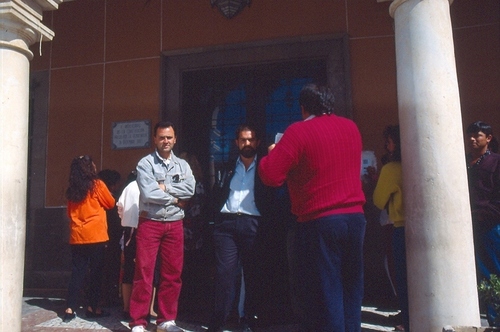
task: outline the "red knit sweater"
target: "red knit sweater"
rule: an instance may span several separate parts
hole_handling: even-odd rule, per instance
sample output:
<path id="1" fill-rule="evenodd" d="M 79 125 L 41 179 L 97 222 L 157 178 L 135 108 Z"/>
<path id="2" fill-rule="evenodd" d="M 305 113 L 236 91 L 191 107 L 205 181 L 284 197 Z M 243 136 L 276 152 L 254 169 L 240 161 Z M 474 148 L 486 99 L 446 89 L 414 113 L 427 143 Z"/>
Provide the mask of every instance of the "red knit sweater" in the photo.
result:
<path id="1" fill-rule="evenodd" d="M 271 186 L 281 186 L 286 179 L 289 190 L 292 206 L 292 211 L 298 218 L 299 222 L 309 221 L 321 217 L 335 214 L 354 213 L 362 213 L 365 200 L 360 177 L 361 158 L 362 146 L 360 133 L 354 122 L 348 119 L 334 115 L 328 116 L 324 115 L 305 121 L 295 123 L 288 127 L 281 139 L 270 153 L 260 161 L 259 173 L 264 183 Z"/>

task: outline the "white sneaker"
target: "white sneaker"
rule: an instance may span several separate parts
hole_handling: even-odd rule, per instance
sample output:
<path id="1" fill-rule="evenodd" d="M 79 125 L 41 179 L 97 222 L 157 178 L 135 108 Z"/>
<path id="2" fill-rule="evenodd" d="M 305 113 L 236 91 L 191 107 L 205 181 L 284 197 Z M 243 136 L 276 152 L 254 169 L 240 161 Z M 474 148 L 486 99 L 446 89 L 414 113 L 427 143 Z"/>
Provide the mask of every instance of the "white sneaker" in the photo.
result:
<path id="1" fill-rule="evenodd" d="M 169 320 L 171 321 L 166 321 L 157 326 L 157 332 L 185 332 L 185 331 L 177 326 L 174 320 Z"/>
<path id="2" fill-rule="evenodd" d="M 131 332 L 146 332 L 146 330 L 144 326 L 134 326 L 131 330 Z"/>

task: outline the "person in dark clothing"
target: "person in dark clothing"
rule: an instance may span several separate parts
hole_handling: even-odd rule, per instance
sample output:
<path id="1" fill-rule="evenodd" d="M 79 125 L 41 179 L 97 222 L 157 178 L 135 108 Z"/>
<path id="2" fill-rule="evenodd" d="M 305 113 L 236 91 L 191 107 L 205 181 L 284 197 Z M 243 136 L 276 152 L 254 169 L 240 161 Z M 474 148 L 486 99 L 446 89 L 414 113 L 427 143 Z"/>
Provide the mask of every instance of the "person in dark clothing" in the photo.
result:
<path id="1" fill-rule="evenodd" d="M 470 198 L 475 241 L 476 257 L 480 278 L 489 278 L 491 274 L 500 275 L 500 241 L 497 242 L 493 240 L 500 237 L 500 155 L 492 152 L 489 146 L 493 138 L 491 126 L 483 122 L 479 121 L 470 125 L 467 129 L 467 142 L 470 150 L 467 159 Z"/>
<path id="2" fill-rule="evenodd" d="M 103 293 L 103 305 L 107 307 L 120 304 L 119 291 L 119 284 L 121 260 L 121 249 L 120 240 L 122 236 L 123 230 L 116 206 L 111 209 L 106 211 L 107 217 L 107 222 L 109 241 L 106 246 L 104 260 Z M 116 201 L 120 194 L 121 188 L 121 175 L 117 170 L 105 169 L 99 172 L 98 176 L 106 185 Z"/>
<path id="3" fill-rule="evenodd" d="M 361 331 L 361 306 L 363 295 L 363 246 L 366 223 L 363 207 L 365 199 L 360 178 L 362 143 L 359 130 L 353 121 L 333 114 L 334 106 L 334 98 L 330 87 L 308 84 L 300 91 L 299 104 L 303 121 L 293 123 L 285 131 L 279 142 L 270 146 L 268 155 L 263 157 L 259 165 L 259 174 L 265 184 L 278 187 L 286 182 L 290 195 L 292 211 L 297 217 L 293 254 L 296 268 L 297 283 L 300 287 L 297 294 L 303 315 L 300 330 L 306 332 Z"/>
<path id="4" fill-rule="evenodd" d="M 232 307 L 237 279 L 242 266 L 245 277 L 245 318 L 241 323 L 243 332 L 250 332 L 253 324 L 256 311 L 255 295 L 257 290 L 256 245 L 256 241 L 259 225 L 266 214 L 270 191 L 261 181 L 257 172 L 257 148 L 261 142 L 254 128 L 248 125 L 242 125 L 237 128 L 235 142 L 239 150 L 239 158 L 234 162 L 229 164 L 219 175 L 212 192 L 213 201 L 212 205 L 215 215 L 215 226 L 213 236 L 216 261 L 215 296 L 214 311 L 210 323 L 208 331 L 213 332 L 219 331 L 225 324 Z"/>
<path id="5" fill-rule="evenodd" d="M 481 121 L 477 121 L 467 127 L 466 140 L 469 150 L 467 161 L 470 201 L 471 207 L 475 250 L 478 282 L 484 279 L 489 279 L 492 274 L 500 276 L 500 155 L 491 151 L 490 146 L 493 139 L 493 134 L 491 126 Z M 487 316 L 490 324 L 495 320 L 494 310 L 488 308 Z"/>

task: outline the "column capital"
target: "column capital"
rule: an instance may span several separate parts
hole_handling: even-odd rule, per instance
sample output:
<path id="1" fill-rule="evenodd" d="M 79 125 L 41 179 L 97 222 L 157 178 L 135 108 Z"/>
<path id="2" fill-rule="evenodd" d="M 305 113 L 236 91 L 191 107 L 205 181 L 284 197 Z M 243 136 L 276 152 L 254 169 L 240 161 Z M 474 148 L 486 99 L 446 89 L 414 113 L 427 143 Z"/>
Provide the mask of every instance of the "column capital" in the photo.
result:
<path id="1" fill-rule="evenodd" d="M 54 36 L 54 32 L 41 23 L 42 19 L 42 12 L 48 10 L 54 10 L 65 0 L 0 0 L 0 48 L 9 48 L 25 54 L 30 60 L 33 55 L 29 49 L 29 45 L 39 42 L 52 40 Z"/>
<path id="2" fill-rule="evenodd" d="M 394 18 L 394 16 L 396 9 L 404 3 L 411 0 L 392 0 L 392 2 L 389 8 L 390 15 Z M 448 0 L 451 6 L 454 0 Z"/>

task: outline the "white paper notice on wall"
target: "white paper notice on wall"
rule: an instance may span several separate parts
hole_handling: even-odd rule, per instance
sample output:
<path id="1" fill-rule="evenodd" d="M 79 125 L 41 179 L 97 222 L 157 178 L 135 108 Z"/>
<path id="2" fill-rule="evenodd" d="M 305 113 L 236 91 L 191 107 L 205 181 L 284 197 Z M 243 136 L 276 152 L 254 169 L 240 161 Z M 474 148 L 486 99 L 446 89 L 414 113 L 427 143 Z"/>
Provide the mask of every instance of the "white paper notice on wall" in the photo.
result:
<path id="1" fill-rule="evenodd" d="M 361 176 L 366 175 L 367 175 L 367 168 L 371 166 L 375 168 L 376 171 L 377 167 L 377 163 L 376 158 L 374 151 L 362 151 L 362 156 L 361 161 L 362 159 L 361 166 Z"/>
<path id="2" fill-rule="evenodd" d="M 273 143 L 278 143 L 281 138 L 282 138 L 283 134 L 284 133 L 277 133 L 275 136 L 275 142 Z"/>

